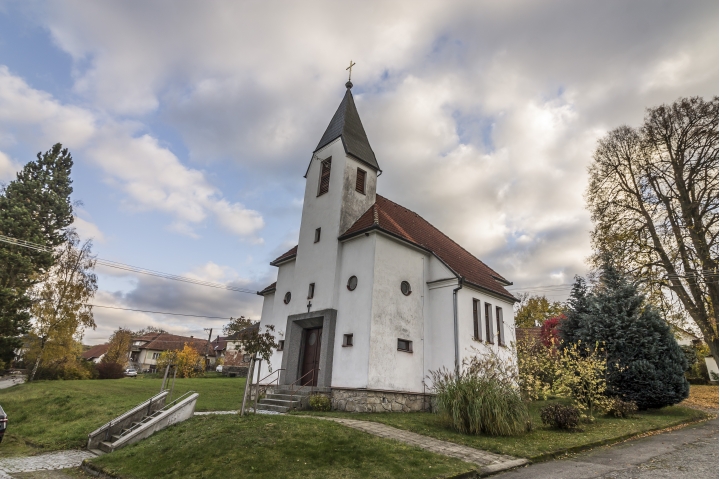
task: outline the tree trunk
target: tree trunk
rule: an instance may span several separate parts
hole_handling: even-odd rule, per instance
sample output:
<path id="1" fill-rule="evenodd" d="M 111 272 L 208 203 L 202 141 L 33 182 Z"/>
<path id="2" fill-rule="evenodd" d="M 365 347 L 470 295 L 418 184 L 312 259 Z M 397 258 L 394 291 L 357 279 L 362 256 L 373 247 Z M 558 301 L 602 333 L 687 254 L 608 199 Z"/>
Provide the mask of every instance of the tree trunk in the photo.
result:
<path id="1" fill-rule="evenodd" d="M 247 376 L 246 383 L 244 391 L 242 404 L 241 409 L 241 416 L 243 416 L 245 411 L 245 407 L 249 390 L 251 386 L 255 360 L 253 357 L 251 360 Z"/>
<path id="2" fill-rule="evenodd" d="M 35 363 L 31 374 L 29 379 L 29 383 L 33 381 L 40 362 L 40 360 L 41 356 L 42 352 L 37 358 Z"/>

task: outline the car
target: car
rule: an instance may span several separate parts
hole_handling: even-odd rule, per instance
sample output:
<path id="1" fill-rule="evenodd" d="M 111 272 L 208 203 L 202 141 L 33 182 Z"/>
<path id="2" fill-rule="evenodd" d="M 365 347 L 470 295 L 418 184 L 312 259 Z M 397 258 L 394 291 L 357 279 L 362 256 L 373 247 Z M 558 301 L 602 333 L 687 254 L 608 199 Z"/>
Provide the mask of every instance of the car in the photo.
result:
<path id="1" fill-rule="evenodd" d="M 130 377 L 136 378 L 138 374 L 136 369 L 129 368 L 124 371 L 125 376 Z"/>
<path id="2" fill-rule="evenodd" d="M 223 369 L 223 365 L 218 365 L 216 368 L 216 372 L 221 373 L 222 373 Z"/>

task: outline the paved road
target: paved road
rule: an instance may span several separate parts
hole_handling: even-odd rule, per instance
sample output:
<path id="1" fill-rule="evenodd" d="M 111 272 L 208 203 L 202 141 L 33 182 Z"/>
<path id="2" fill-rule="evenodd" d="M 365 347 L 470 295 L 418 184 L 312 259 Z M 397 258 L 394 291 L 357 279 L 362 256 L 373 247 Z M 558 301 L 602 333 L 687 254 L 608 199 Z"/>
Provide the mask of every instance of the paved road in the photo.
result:
<path id="1" fill-rule="evenodd" d="M 537 464 L 493 476 L 493 479 L 682 479 L 717 479 L 719 475 L 718 462 L 718 418 L 674 431 L 623 443 L 618 445 L 600 448 L 566 459 Z"/>

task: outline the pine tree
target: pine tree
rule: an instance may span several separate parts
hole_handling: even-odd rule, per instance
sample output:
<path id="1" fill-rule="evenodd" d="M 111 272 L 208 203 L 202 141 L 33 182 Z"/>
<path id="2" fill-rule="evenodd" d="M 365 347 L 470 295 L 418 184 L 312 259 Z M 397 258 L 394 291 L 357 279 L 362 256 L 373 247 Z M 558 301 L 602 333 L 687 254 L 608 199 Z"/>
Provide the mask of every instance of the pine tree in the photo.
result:
<path id="1" fill-rule="evenodd" d="M 601 269 L 600 283 L 582 300 L 578 301 L 572 314 L 577 322 L 563 324 L 567 338 L 589 345 L 602 344 L 607 354 L 608 364 L 607 394 L 636 403 L 639 409 L 657 408 L 678 403 L 689 395 L 689 385 L 684 375 L 686 359 L 669 326 L 662 318 L 655 307 L 647 303 L 644 296 L 638 293 L 638 287 L 630 281 L 609 261 Z"/>
<path id="2" fill-rule="evenodd" d="M 69 198 L 72 191 L 70 175 L 73 161 L 69 152 L 58 143 L 44 154 L 38 153 L 37 160 L 27 163 L 12 182 L 0 192 L 0 235 L 30 242 L 53 248 L 63 243 L 66 239 L 65 229 L 73 222 L 72 205 Z M 29 331 L 31 301 L 27 292 L 55 263 L 54 254 L 0 243 L 0 360 L 10 362 L 14 357 L 14 350 L 23 345 L 20 336 Z"/>

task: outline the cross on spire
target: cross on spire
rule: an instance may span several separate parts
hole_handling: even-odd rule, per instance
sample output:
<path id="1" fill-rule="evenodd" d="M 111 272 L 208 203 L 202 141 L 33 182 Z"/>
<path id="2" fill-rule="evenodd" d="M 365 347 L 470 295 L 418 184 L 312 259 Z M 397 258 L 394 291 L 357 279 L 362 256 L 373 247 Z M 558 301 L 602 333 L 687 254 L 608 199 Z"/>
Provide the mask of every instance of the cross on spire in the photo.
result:
<path id="1" fill-rule="evenodd" d="M 350 83 L 351 79 L 352 67 L 356 65 L 356 63 L 354 63 L 351 59 L 349 67 L 345 69 L 349 71 L 349 76 L 348 80 Z"/>

